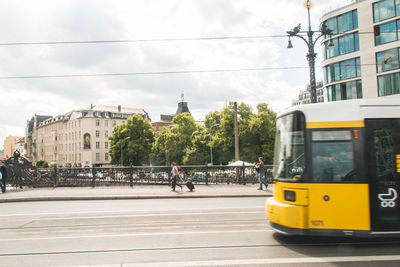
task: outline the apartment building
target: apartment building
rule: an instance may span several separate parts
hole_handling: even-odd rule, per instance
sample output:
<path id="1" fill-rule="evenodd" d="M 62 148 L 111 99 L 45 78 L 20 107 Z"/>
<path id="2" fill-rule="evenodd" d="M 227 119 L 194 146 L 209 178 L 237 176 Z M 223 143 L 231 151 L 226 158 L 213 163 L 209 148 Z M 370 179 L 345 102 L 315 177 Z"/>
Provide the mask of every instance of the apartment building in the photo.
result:
<path id="1" fill-rule="evenodd" d="M 108 136 L 113 134 L 114 127 L 125 122 L 130 117 L 137 114 L 150 121 L 148 113 L 142 109 L 107 106 L 92 106 L 89 108 L 70 112 L 41 120 L 35 127 L 31 127 L 31 132 L 27 131 L 27 135 L 31 140 L 28 158 L 35 163 L 42 160 L 58 166 L 73 167 L 85 167 L 109 165 L 111 160 L 109 152 L 110 146 Z"/>
<path id="2" fill-rule="evenodd" d="M 293 106 L 298 105 L 308 104 L 311 103 L 311 89 L 309 84 L 306 89 L 300 91 L 298 97 L 298 99 L 293 100 L 292 103 Z M 317 102 L 325 102 L 323 83 L 322 81 L 318 81 L 316 84 L 316 98 Z"/>
<path id="3" fill-rule="evenodd" d="M 400 0 L 385 0 L 381 1 L 359 0 L 325 14 L 320 21 L 333 31 L 331 36 L 325 36 L 322 43 L 323 53 L 324 86 L 328 101 L 336 101 L 359 98 L 394 97 L 400 97 L 400 67 L 399 60 L 400 38 Z"/>
<path id="4" fill-rule="evenodd" d="M 4 156 L 5 158 L 9 158 L 12 157 L 17 147 L 17 144 L 20 139 L 24 137 L 16 136 L 12 136 L 10 135 L 5 139 L 4 144 Z"/>

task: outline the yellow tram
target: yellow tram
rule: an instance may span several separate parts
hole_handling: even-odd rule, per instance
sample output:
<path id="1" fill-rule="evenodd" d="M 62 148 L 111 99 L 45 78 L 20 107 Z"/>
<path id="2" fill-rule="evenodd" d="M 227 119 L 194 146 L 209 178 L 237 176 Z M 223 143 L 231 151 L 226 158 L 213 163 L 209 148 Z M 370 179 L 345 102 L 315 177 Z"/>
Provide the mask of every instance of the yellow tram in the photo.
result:
<path id="1" fill-rule="evenodd" d="M 400 235 L 400 98 L 389 98 L 385 99 L 362 99 L 297 106 L 290 108 L 278 117 L 274 157 L 274 196 L 268 199 L 266 205 L 266 213 L 273 229 L 279 232 L 292 235 L 381 236 Z"/>

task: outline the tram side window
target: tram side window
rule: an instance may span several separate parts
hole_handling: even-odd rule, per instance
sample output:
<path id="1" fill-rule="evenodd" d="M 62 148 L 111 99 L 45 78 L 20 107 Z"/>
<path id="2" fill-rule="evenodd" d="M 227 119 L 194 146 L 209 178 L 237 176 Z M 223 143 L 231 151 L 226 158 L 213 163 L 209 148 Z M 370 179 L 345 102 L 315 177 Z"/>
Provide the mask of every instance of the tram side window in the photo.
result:
<path id="1" fill-rule="evenodd" d="M 299 179 L 303 173 L 305 168 L 304 145 L 304 134 L 305 124 L 304 115 L 301 113 L 293 113 L 277 119 L 277 132 L 275 141 L 274 160 L 274 165 L 273 174 L 274 178 L 294 180 L 292 179 Z"/>
<path id="2" fill-rule="evenodd" d="M 332 131 L 312 131 L 312 160 L 313 182 L 326 183 L 344 182 L 349 181 L 354 181 L 354 157 L 352 139 L 351 131 L 347 130 L 336 130 Z"/>

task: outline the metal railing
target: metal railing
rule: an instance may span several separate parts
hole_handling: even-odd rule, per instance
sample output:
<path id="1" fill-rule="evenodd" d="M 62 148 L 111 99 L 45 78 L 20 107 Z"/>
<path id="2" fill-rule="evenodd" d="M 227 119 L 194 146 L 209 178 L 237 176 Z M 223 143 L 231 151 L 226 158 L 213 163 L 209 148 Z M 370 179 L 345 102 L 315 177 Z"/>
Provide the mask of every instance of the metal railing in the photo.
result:
<path id="1" fill-rule="evenodd" d="M 117 186 L 152 185 L 166 185 L 171 184 L 171 166 L 130 166 L 126 167 L 105 167 L 83 168 L 65 168 L 61 167 L 47 168 L 34 168 L 15 171 L 9 170 L 9 175 L 8 184 L 20 187 L 24 186 L 33 187 L 76 187 Z M 250 183 L 255 184 L 259 182 L 257 172 L 253 166 L 241 166 L 237 167 L 225 166 L 203 166 L 181 166 L 182 170 L 180 172 L 182 181 L 190 180 L 195 184 L 246 184 Z M 272 183 L 272 166 L 265 165 L 266 182 Z"/>

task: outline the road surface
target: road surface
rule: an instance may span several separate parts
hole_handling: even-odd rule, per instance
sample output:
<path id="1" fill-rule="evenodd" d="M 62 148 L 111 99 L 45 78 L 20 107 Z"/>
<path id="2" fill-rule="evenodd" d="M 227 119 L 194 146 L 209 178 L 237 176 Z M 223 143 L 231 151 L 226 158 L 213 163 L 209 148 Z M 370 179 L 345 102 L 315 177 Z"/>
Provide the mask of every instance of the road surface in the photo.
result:
<path id="1" fill-rule="evenodd" d="M 0 218 L 0 266 L 63 266 L 86 265 L 120 266 L 302 266 L 400 266 L 400 239 L 303 238 L 282 236 L 271 230 L 265 216 L 265 197 L 260 197 L 248 198 L 158 199 L 134 200 L 65 201 L 2 203 Z"/>

